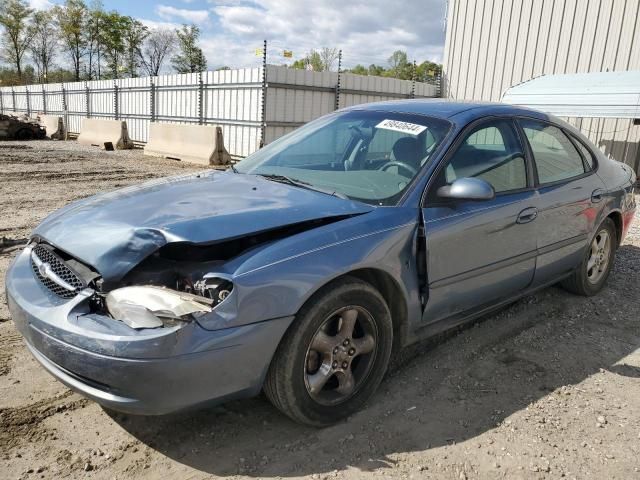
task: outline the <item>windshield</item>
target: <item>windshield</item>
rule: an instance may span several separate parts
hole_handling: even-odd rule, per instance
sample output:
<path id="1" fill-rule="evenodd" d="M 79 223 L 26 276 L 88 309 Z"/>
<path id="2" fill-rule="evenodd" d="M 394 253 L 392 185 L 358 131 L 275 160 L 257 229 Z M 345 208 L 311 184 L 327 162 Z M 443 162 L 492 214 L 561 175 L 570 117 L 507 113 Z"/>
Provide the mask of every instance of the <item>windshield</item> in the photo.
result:
<path id="1" fill-rule="evenodd" d="M 278 181 L 287 180 L 326 192 L 378 205 L 394 205 L 417 173 L 429 160 L 449 130 L 450 124 L 443 120 L 420 115 L 373 111 L 359 111 L 355 110 L 324 116 L 298 129 L 266 146 L 237 164 L 236 168 L 239 173 L 262 175 Z"/>

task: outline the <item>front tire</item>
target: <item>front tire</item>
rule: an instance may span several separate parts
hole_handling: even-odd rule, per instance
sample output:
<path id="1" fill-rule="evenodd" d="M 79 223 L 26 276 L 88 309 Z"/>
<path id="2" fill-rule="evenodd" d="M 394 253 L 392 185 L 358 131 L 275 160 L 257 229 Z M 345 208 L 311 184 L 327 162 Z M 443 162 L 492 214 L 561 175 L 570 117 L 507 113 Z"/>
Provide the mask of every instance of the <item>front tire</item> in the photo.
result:
<path id="1" fill-rule="evenodd" d="M 617 235 L 616 228 L 613 222 L 610 218 L 606 218 L 598 228 L 586 252 L 583 260 L 577 270 L 567 279 L 560 284 L 567 290 L 578 295 L 588 296 L 592 296 L 598 293 L 603 287 L 610 273 L 614 261 L 617 244 Z"/>
<path id="2" fill-rule="evenodd" d="M 325 287 L 312 297 L 299 312 L 294 323 L 285 335 L 275 354 L 267 374 L 264 389 L 268 398 L 282 412 L 298 422 L 315 426 L 326 426 L 342 420 L 361 408 L 376 390 L 384 376 L 389 362 L 393 340 L 392 320 L 387 304 L 377 290 L 369 284 L 356 278 L 346 277 Z"/>

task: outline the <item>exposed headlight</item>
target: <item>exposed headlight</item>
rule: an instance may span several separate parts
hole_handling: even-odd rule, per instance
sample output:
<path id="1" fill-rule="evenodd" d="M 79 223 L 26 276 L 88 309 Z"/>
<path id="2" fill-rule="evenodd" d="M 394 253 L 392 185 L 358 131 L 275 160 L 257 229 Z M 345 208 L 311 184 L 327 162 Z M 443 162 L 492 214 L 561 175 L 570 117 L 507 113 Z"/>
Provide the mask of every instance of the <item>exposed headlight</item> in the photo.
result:
<path id="1" fill-rule="evenodd" d="M 149 286 L 131 286 L 117 289 L 110 292 L 106 298 L 106 308 L 114 318 L 136 329 L 147 328 L 156 328 L 173 324 L 176 320 L 181 321 L 189 320 L 190 314 L 211 312 L 213 303 L 211 299 L 200 296 L 159 287 Z"/>

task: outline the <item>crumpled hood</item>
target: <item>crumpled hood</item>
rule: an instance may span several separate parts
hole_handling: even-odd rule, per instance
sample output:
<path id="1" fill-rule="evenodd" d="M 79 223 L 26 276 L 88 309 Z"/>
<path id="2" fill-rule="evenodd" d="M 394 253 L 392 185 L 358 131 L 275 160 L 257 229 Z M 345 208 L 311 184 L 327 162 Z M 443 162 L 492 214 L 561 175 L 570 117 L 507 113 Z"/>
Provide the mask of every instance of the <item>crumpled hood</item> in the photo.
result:
<path id="1" fill-rule="evenodd" d="M 142 260 L 162 246 L 172 242 L 213 243 L 292 224 L 329 217 L 366 213 L 374 208 L 365 204 L 267 180 L 253 175 L 209 171 L 201 173 L 157 180 L 77 201 L 51 214 L 35 229 L 34 234 L 93 267 L 108 281 L 118 280 Z"/>

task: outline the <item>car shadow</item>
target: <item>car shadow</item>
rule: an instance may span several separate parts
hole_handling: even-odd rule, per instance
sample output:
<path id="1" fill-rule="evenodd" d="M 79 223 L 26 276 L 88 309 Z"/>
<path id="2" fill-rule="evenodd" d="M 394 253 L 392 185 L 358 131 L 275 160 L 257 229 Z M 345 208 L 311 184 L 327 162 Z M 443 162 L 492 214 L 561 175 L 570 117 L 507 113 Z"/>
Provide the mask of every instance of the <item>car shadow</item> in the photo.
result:
<path id="1" fill-rule="evenodd" d="M 139 417 L 107 412 L 115 421 L 145 444 L 181 464 L 209 474 L 227 476 L 241 474 L 258 477 L 286 477 L 330 472 L 350 468 L 371 471 L 393 468 L 395 454 L 429 449 L 466 441 L 495 428 L 510 416 L 551 392 L 571 396 L 576 384 L 605 370 L 635 378 L 640 377 L 640 369 L 622 360 L 640 347 L 640 336 L 637 321 L 640 316 L 640 248 L 626 244 L 620 248 L 608 285 L 598 296 L 587 298 L 572 295 L 559 288 L 552 287 L 522 300 L 500 312 L 482 319 L 470 326 L 439 339 L 424 342 L 404 353 L 403 360 L 393 368 L 367 407 L 340 424 L 324 429 L 316 429 L 298 425 L 276 411 L 263 397 L 231 403 L 212 409 L 160 417 Z"/>

